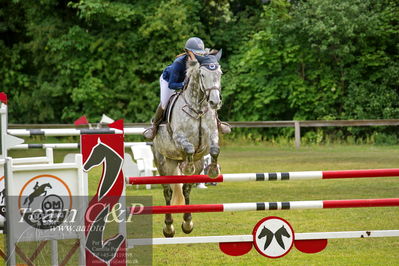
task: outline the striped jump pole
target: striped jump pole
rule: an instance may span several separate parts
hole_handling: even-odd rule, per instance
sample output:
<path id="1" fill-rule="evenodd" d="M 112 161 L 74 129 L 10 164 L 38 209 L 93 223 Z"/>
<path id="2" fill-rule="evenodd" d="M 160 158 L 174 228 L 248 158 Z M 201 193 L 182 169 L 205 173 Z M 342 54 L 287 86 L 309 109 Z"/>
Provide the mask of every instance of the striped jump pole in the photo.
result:
<path id="1" fill-rule="evenodd" d="M 79 136 L 85 134 L 123 134 L 122 130 L 108 128 L 94 129 L 89 129 L 85 128 L 81 129 L 63 128 L 65 129 L 9 129 L 8 128 L 7 133 L 11 135 L 23 137 L 34 136 Z"/>
<path id="2" fill-rule="evenodd" d="M 362 199 L 340 200 L 298 201 L 274 202 L 237 203 L 213 204 L 189 205 L 158 206 L 147 206 L 143 207 L 137 206 L 130 208 L 130 214 L 136 215 L 149 214 L 183 213 L 215 212 L 227 212 L 250 211 L 281 210 L 306 209 L 318 209 L 341 208 L 375 207 L 388 207 L 399 206 L 399 198 L 386 198 L 382 199 Z"/>
<path id="3" fill-rule="evenodd" d="M 49 143 L 47 144 L 21 144 L 14 146 L 10 149 L 16 150 L 37 149 L 45 149 L 49 148 L 54 149 L 79 149 L 81 144 L 77 143 Z M 152 145 L 152 142 L 124 142 L 124 147 L 127 148 L 134 146 L 143 145 Z"/>
<path id="4" fill-rule="evenodd" d="M 84 134 L 120 134 L 124 133 L 126 135 L 139 135 L 143 133 L 145 129 L 143 128 L 124 128 L 123 132 L 120 130 L 107 128 L 93 129 L 81 128 L 83 129 L 65 128 L 59 128 L 57 129 L 7 129 L 7 133 L 11 135 L 16 136 L 24 137 L 41 135 L 44 136 L 78 136 Z"/>
<path id="5" fill-rule="evenodd" d="M 213 179 L 206 175 L 178 176 L 160 176 L 138 177 L 128 177 L 128 184 L 162 184 L 185 183 L 197 183 L 220 182 L 229 182 L 252 181 L 265 181 L 288 180 L 299 180 L 322 179 L 331 179 L 354 178 L 387 177 L 392 177 L 399 176 L 399 169 L 380 169 L 358 170 L 325 171 L 313 171 L 291 172 L 252 173 L 230 174 L 218 175 L 218 177 Z"/>

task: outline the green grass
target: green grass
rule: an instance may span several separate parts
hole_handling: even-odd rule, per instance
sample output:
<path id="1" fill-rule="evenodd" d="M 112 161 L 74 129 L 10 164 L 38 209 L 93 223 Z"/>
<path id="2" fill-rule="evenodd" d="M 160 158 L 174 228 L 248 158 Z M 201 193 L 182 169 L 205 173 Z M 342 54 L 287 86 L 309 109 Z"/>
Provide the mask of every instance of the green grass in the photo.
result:
<path id="1" fill-rule="evenodd" d="M 325 146 L 303 147 L 298 150 L 288 147 L 279 147 L 266 145 L 236 146 L 231 145 L 223 148 L 220 158 L 223 173 L 317 170 L 392 168 L 399 167 L 399 149 L 395 147 L 355 146 Z M 191 265 L 256 265 L 266 263 L 280 265 L 399 265 L 399 238 L 375 239 L 354 239 L 329 241 L 329 245 L 323 252 L 316 254 L 305 254 L 293 249 L 286 257 L 275 260 L 268 259 L 258 254 L 254 249 L 249 253 L 240 257 L 230 257 L 219 251 L 217 244 L 154 246 L 154 265 L 166 264 L 175 265 L 185 265 L 189 257 Z M 399 228 L 399 208 L 360 208 L 356 209 L 306 210 L 193 214 L 195 226 L 192 236 L 250 234 L 257 221 L 264 217 L 271 215 L 279 216 L 289 221 L 296 232 L 346 231 L 394 229 Z M 389 178 L 375 179 L 324 180 L 276 182 L 224 183 L 201 190 L 195 188 L 192 193 L 192 204 L 269 201 L 348 199 L 399 197 L 399 178 Z M 155 205 L 163 205 L 162 191 L 159 187 L 150 191 L 131 189 L 128 194 L 153 195 Z M 162 237 L 162 216 L 154 216 L 154 237 Z M 174 215 L 177 230 L 176 236 L 185 236 L 179 228 L 181 215 Z"/>
<path id="2" fill-rule="evenodd" d="M 222 147 L 220 158 L 223 173 L 320 170 L 391 168 L 397 168 L 399 164 L 399 148 L 395 146 L 348 145 L 314 146 L 304 146 L 297 150 L 288 146 L 256 145 L 230 145 Z M 266 258 L 258 254 L 255 249 L 242 257 L 230 257 L 220 252 L 217 244 L 178 245 L 153 246 L 153 265 L 257 265 L 261 264 L 292 265 L 399 265 L 399 238 L 373 238 L 365 239 L 330 240 L 326 250 L 316 254 L 304 254 L 294 249 L 284 258 L 274 260 Z M 280 211 L 209 213 L 193 214 L 195 228 L 191 236 L 250 234 L 257 221 L 264 217 L 271 215 L 279 216 L 289 221 L 296 232 L 345 231 L 399 229 L 399 208 L 354 208 L 348 209 L 299 210 Z M 311 200 L 355 199 L 399 197 L 399 178 L 392 178 L 368 179 L 327 180 L 230 183 L 223 183 L 204 189 L 193 189 L 191 198 L 193 204 L 270 201 Z M 152 196 L 154 205 L 164 205 L 162 191 L 160 185 L 156 185 L 150 190 L 145 190 L 142 185 L 137 191 L 136 186 L 127 188 L 127 195 Z M 153 219 L 153 237 L 162 237 L 163 215 L 155 215 Z M 100 173 L 100 167 L 90 173 L 89 185 L 91 193 L 95 192 Z M 177 237 L 186 236 L 180 229 L 181 215 L 174 215 Z M 62 156 L 58 154 L 58 162 Z"/>

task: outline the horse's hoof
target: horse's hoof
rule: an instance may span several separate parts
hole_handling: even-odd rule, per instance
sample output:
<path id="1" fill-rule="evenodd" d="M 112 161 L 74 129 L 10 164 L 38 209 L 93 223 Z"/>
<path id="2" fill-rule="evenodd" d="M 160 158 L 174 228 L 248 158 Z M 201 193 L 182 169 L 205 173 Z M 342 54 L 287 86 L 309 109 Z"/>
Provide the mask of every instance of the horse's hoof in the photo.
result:
<path id="1" fill-rule="evenodd" d="M 171 231 L 172 232 L 168 232 L 164 230 L 163 229 L 163 233 L 165 237 L 170 238 L 174 237 L 175 233 L 175 230 Z"/>
<path id="2" fill-rule="evenodd" d="M 210 164 L 206 169 L 205 171 L 210 178 L 214 178 L 218 177 L 220 173 L 220 169 L 218 164 Z"/>
<path id="3" fill-rule="evenodd" d="M 190 234 L 193 230 L 194 228 L 193 223 L 191 220 L 189 223 L 183 222 L 182 223 L 181 227 L 183 232 L 186 234 Z"/>
<path id="4" fill-rule="evenodd" d="M 183 174 L 186 175 L 193 175 L 195 171 L 195 165 L 193 163 L 189 163 L 183 162 L 182 165 L 181 169 Z"/>
<path id="5" fill-rule="evenodd" d="M 163 232 L 164 236 L 167 238 L 173 238 L 175 234 L 175 231 L 171 232 L 172 233 L 168 233 L 164 231 Z"/>
<path id="6" fill-rule="evenodd" d="M 174 237 L 175 233 L 175 230 L 173 225 L 171 225 L 170 230 L 171 231 L 167 230 L 167 228 L 168 227 L 164 226 L 163 231 L 164 236 L 168 238 L 170 238 Z"/>

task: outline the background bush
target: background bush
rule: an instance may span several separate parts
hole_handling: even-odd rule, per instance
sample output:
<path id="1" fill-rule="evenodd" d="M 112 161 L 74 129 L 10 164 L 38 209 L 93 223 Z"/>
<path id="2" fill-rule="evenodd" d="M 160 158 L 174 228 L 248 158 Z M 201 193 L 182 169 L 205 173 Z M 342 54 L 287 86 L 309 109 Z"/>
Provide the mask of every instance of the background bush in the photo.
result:
<path id="1" fill-rule="evenodd" d="M 206 0 L 135 1 L 121 0 L 112 1 L 98 0 L 0 0 L 0 89 L 10 95 L 10 123 L 70 123 L 84 114 L 92 121 L 98 121 L 103 112 L 114 118 L 124 118 L 129 122 L 148 122 L 159 100 L 158 78 L 164 68 L 181 52 L 187 37 L 196 36 L 203 38 L 207 47 L 223 48 L 223 87 L 224 105 L 220 114 L 223 119 L 236 121 L 265 120 L 373 119 L 398 118 L 399 60 L 399 6 L 395 0 L 324 0 L 294 1 L 274 0 L 270 1 Z M 351 133 L 360 136 L 372 135 L 375 129 L 363 128 Z M 283 129 L 268 132 L 269 136 L 293 133 Z M 309 139 L 318 138 L 319 132 L 313 132 Z"/>

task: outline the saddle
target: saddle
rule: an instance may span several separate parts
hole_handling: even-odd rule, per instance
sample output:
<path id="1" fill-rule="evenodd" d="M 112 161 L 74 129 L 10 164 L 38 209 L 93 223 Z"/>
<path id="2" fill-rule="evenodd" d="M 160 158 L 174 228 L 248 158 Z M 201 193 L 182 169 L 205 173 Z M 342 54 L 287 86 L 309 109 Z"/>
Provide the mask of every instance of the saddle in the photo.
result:
<path id="1" fill-rule="evenodd" d="M 172 131 L 170 126 L 170 122 L 172 117 L 172 112 L 175 104 L 180 95 L 181 95 L 182 91 L 176 91 L 175 93 L 171 95 L 165 109 L 163 117 L 161 124 L 167 125 L 166 126 L 168 131 L 171 136 Z"/>

